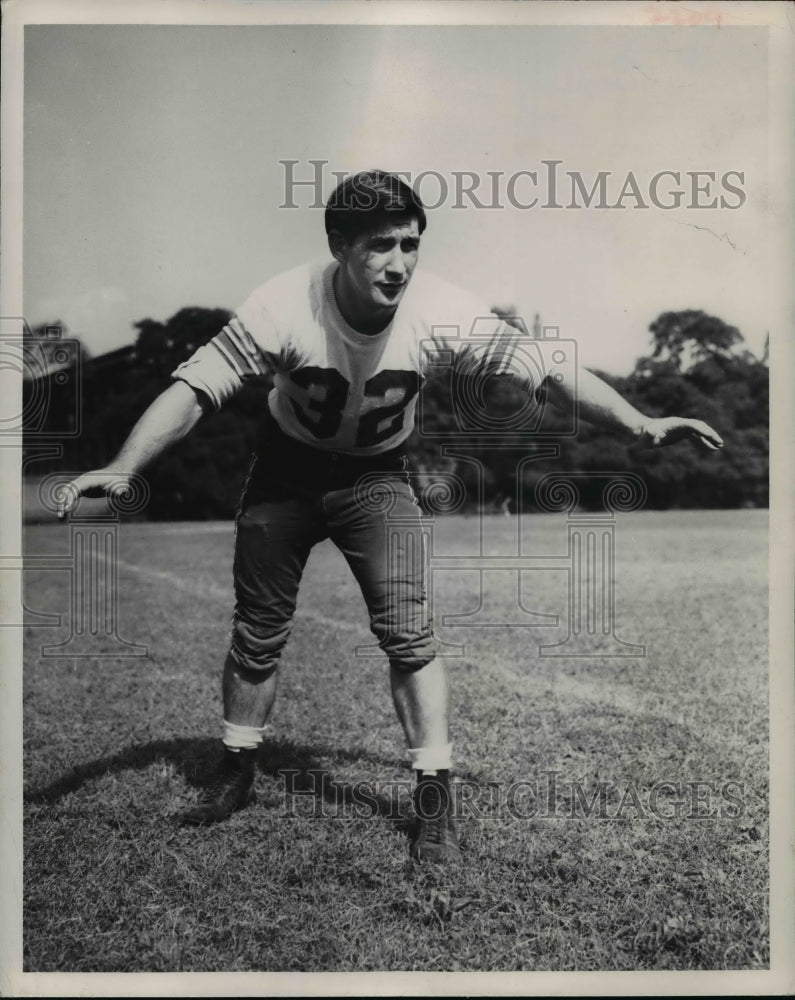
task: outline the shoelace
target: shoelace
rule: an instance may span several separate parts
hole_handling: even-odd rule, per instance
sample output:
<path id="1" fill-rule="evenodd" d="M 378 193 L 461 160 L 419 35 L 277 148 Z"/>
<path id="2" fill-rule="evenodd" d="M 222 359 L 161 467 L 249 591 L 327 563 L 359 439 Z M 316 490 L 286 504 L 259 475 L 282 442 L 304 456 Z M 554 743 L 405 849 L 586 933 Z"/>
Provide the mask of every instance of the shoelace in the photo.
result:
<path id="1" fill-rule="evenodd" d="M 444 839 L 443 833 L 445 825 L 442 818 L 438 818 L 440 819 L 427 821 L 425 837 L 426 841 L 435 845 L 440 845 Z"/>
<path id="2" fill-rule="evenodd" d="M 201 804 L 210 804 L 220 797 L 226 787 L 226 782 L 219 776 L 206 788 L 201 798 Z"/>
<path id="3" fill-rule="evenodd" d="M 245 776 L 243 772 L 222 769 L 216 776 L 206 790 L 202 798 L 202 803 L 208 803 L 212 802 L 224 794 L 232 792 L 235 785 L 245 780 Z"/>
<path id="4" fill-rule="evenodd" d="M 420 818 L 425 824 L 424 834 L 427 841 L 434 844 L 441 844 L 444 839 L 444 833 L 446 826 L 446 817 L 442 809 L 442 796 L 440 790 L 436 784 L 429 784 L 422 786 L 418 796 L 417 810 Z"/>

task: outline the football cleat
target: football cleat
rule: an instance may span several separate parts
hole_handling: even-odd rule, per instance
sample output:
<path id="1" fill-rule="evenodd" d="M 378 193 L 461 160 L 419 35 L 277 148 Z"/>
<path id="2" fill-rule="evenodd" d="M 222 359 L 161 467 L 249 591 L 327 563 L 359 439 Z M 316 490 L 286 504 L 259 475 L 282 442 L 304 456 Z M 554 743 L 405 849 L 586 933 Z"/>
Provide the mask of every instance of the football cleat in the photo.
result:
<path id="1" fill-rule="evenodd" d="M 436 775 L 426 775 L 420 771 L 414 792 L 413 800 L 416 817 L 416 833 L 410 849 L 410 856 L 416 860 L 443 863 L 460 859 L 460 848 L 454 820 L 454 805 L 448 770 L 439 770 Z"/>
<path id="2" fill-rule="evenodd" d="M 181 823 L 189 825 L 206 825 L 225 820 L 235 812 L 244 808 L 254 801 L 255 795 L 254 789 L 255 767 L 259 749 L 242 749 L 236 752 L 225 747 L 218 775 L 206 791 L 200 803 L 181 814 L 180 819 Z"/>

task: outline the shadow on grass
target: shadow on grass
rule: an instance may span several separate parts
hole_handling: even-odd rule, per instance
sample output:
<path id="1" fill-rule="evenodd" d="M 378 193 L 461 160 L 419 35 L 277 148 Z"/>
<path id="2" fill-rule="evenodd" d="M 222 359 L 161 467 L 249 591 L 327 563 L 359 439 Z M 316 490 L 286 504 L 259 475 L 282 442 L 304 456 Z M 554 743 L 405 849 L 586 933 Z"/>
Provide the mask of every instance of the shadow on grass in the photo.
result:
<path id="1" fill-rule="evenodd" d="M 320 764 L 315 755 L 319 753 L 345 764 L 365 761 L 383 768 L 388 772 L 394 771 L 394 760 L 356 751 L 312 748 L 284 740 L 280 741 L 265 741 L 261 770 L 272 777 L 283 782 L 283 796 L 312 796 L 335 808 L 353 807 L 370 816 L 378 816 L 392 821 L 396 830 L 409 834 L 414 821 L 405 814 L 402 806 L 409 802 L 411 782 L 408 778 L 388 782 L 394 787 L 409 794 L 395 798 L 376 790 L 372 781 L 353 784 L 336 778 L 328 767 Z"/>
<path id="2" fill-rule="evenodd" d="M 46 786 L 26 793 L 23 799 L 30 804 L 51 804 L 76 791 L 92 779 L 131 770 L 143 770 L 158 762 L 164 761 L 172 765 L 191 786 L 201 789 L 208 787 L 214 779 L 219 759 L 219 741 L 215 738 L 178 738 L 131 746 L 114 755 L 102 757 L 77 766 Z M 358 787 L 346 781 L 335 779 L 331 769 L 318 758 L 330 758 L 342 765 L 361 761 L 393 772 L 395 761 L 365 752 L 325 747 L 312 747 L 285 740 L 270 740 L 264 741 L 259 764 L 260 770 L 272 778 L 283 781 L 293 795 L 313 796 L 333 806 L 363 805 Z M 393 799 L 372 789 L 367 799 L 372 814 L 391 820 L 399 831 L 407 832 L 410 824 Z"/>

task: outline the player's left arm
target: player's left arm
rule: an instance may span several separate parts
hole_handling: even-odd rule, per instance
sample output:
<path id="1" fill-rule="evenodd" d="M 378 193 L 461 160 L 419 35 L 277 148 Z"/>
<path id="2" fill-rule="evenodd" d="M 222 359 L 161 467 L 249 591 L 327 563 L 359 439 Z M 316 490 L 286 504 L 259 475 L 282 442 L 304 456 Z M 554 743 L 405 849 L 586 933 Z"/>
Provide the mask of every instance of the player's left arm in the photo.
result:
<path id="1" fill-rule="evenodd" d="M 570 411 L 572 406 L 577 406 L 580 417 L 588 422 L 621 433 L 631 434 L 647 445 L 662 447 L 683 440 L 692 440 L 698 445 L 714 451 L 723 445 L 723 441 L 713 428 L 701 420 L 676 416 L 657 418 L 644 415 L 599 377 L 581 367 L 574 374 L 556 379 L 548 378 L 544 384 L 548 400 L 554 405 Z"/>

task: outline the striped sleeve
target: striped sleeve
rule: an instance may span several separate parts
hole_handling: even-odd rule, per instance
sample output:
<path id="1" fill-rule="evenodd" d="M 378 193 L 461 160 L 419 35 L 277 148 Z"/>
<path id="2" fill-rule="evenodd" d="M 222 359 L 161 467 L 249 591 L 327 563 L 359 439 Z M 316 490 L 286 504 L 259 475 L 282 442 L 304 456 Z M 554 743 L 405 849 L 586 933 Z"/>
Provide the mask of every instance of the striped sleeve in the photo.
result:
<path id="1" fill-rule="evenodd" d="M 519 378 L 524 382 L 536 380 L 528 375 L 535 375 L 537 368 L 532 338 L 495 316 L 481 314 L 467 327 L 434 327 L 428 347 L 431 365 L 451 365 L 457 375 L 482 379 L 497 375 L 512 375 Z M 528 355 L 533 355 L 533 362 L 528 373 Z"/>
<path id="2" fill-rule="evenodd" d="M 216 336 L 175 369 L 171 377 L 176 380 L 181 380 L 202 392 L 209 398 L 214 408 L 218 409 L 241 388 L 247 378 L 270 373 L 274 368 L 273 359 L 259 349 L 236 315 Z"/>
<path id="3" fill-rule="evenodd" d="M 423 371 L 434 376 L 446 372 L 482 381 L 493 376 L 512 376 L 527 392 L 536 393 L 549 378 L 557 381 L 569 377 L 576 364 L 576 346 L 572 341 L 554 338 L 536 338 L 529 333 L 527 325 L 519 315 L 496 314 L 484 299 L 438 278 L 425 275 L 422 291 L 423 331 L 426 337 L 421 346 L 420 361 Z"/>
<path id="4" fill-rule="evenodd" d="M 509 374 L 518 375 L 523 373 L 524 367 L 521 363 L 522 346 L 519 339 L 522 335 L 515 329 L 496 317 L 484 317 L 477 320 L 473 326 L 468 338 L 457 350 L 457 368 L 459 373 L 484 377 Z"/>

